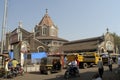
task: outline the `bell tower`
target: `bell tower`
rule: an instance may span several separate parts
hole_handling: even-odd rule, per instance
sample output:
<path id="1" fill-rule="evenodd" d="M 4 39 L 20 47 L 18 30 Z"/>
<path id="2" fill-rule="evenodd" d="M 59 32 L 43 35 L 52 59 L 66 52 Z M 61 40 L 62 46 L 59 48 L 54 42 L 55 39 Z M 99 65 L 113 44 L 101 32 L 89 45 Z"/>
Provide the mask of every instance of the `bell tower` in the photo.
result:
<path id="1" fill-rule="evenodd" d="M 46 37 L 50 36 L 53 37 L 57 37 L 58 35 L 58 30 L 57 26 L 55 26 L 51 18 L 48 14 L 48 9 L 46 9 L 46 12 L 44 16 L 41 21 L 40 21 L 38 25 L 35 26 L 35 37 Z"/>

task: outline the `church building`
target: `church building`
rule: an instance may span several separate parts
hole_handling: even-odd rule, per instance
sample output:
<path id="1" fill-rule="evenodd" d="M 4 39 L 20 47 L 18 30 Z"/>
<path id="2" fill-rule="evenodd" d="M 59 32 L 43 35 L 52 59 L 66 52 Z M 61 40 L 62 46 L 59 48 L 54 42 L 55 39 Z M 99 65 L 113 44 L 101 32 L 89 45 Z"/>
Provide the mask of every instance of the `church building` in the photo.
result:
<path id="1" fill-rule="evenodd" d="M 48 14 L 48 13 L 47 9 L 46 12 L 42 19 L 41 20 L 34 28 L 34 32 L 30 32 L 24 29 L 24 27 L 20 21 L 19 24 L 18 28 L 17 28 L 11 32 L 7 33 L 6 38 L 6 47 L 8 51 L 11 51 L 15 53 L 11 56 L 13 57 L 20 61 L 23 59 L 24 59 L 24 55 L 26 54 L 28 55 L 35 52 L 45 52 L 49 55 L 62 55 L 59 49 L 59 47 L 63 45 L 65 43 L 69 41 L 58 37 L 58 31 L 59 31 L 57 26 L 54 24 L 52 20 Z"/>
<path id="2" fill-rule="evenodd" d="M 100 54 L 100 55 L 104 53 L 109 54 L 115 54 L 116 52 L 114 43 L 114 39 L 110 32 L 109 32 L 107 28 L 107 32 L 103 35 L 97 37 L 93 37 L 85 39 L 77 40 L 68 42 L 63 45 L 61 49 L 62 49 L 65 54 L 74 53 L 89 52 L 96 52 Z"/>

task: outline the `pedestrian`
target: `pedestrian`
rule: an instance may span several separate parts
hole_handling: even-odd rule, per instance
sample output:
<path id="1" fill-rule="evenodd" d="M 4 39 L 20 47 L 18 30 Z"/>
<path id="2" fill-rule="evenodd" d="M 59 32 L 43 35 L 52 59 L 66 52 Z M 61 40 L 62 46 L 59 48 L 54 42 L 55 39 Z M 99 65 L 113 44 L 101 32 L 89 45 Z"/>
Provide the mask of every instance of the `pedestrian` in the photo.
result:
<path id="1" fill-rule="evenodd" d="M 5 75 L 2 77 L 7 78 L 9 71 L 10 71 L 8 67 L 9 59 L 10 58 L 6 58 L 5 61 Z"/>
<path id="2" fill-rule="evenodd" d="M 113 72 L 112 71 L 112 65 L 113 61 L 111 57 L 108 58 L 108 63 L 109 71 Z"/>
<path id="3" fill-rule="evenodd" d="M 102 78 L 102 77 L 104 70 L 103 63 L 101 59 L 102 58 L 99 58 L 98 65 L 98 71 L 101 78 Z"/>
<path id="4" fill-rule="evenodd" d="M 5 60 L 5 70 L 8 71 L 9 71 L 8 67 L 9 59 L 7 57 Z"/>

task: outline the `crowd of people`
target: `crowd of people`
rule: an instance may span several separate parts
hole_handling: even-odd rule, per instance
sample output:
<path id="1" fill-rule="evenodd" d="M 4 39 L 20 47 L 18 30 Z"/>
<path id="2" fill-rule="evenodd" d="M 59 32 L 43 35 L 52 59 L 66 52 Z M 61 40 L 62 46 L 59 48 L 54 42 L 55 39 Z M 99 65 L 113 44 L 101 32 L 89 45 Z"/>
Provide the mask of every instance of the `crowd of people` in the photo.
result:
<path id="1" fill-rule="evenodd" d="M 20 63 L 14 58 L 13 59 L 7 58 L 5 60 L 5 75 L 2 77 L 6 78 L 9 74 L 9 73 L 11 70 L 12 68 L 13 70 L 16 69 L 17 67 L 21 67 Z"/>
<path id="2" fill-rule="evenodd" d="M 14 57 L 12 60 L 8 58 L 6 58 L 5 61 L 5 70 L 8 71 L 9 71 L 10 68 L 16 68 L 19 63 L 18 62 Z"/>

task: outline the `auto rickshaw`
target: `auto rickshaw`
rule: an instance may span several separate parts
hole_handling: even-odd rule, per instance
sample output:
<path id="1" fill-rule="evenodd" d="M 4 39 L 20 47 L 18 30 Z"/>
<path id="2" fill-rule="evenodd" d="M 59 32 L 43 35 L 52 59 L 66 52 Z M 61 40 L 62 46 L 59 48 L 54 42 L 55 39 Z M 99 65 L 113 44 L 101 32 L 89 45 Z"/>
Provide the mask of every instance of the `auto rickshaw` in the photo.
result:
<path id="1" fill-rule="evenodd" d="M 56 57 L 48 56 L 50 57 L 46 57 L 41 59 L 40 68 L 39 67 L 40 73 L 52 74 L 50 73 L 54 72 L 60 72 L 61 70 L 61 68 L 60 57 Z"/>

